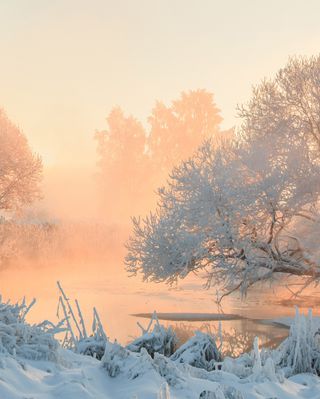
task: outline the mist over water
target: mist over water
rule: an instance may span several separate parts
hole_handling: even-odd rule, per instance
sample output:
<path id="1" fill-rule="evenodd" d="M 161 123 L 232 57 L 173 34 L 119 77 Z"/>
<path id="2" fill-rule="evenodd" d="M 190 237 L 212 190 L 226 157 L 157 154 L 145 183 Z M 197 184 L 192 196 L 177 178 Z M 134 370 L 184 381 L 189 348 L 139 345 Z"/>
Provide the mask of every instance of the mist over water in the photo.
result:
<path id="1" fill-rule="evenodd" d="M 171 169 L 182 160 L 191 156 L 204 139 L 210 138 L 216 146 L 223 140 L 230 140 L 233 136 L 233 128 L 222 132 L 220 111 L 215 105 L 213 95 L 204 89 L 180 93 L 180 97 L 169 105 L 157 101 L 148 119 L 148 127 L 116 106 L 106 118 L 106 130 L 97 131 L 92 137 L 97 149 L 96 157 L 82 162 L 71 154 L 70 163 L 44 164 L 44 174 L 42 184 L 42 199 L 23 209 L 5 225 L 5 233 L 11 252 L 2 264 L 0 284 L 0 290 L 4 298 L 19 301 L 25 296 L 29 302 L 35 297 L 38 301 L 28 316 L 31 322 L 39 322 L 45 319 L 57 321 L 56 313 L 59 295 L 56 282 L 60 281 L 70 299 L 79 301 L 88 326 L 92 319 L 92 308 L 96 306 L 109 337 L 124 343 L 141 333 L 132 314 L 157 312 L 170 313 L 217 313 L 221 312 L 237 314 L 249 319 L 275 318 L 294 314 L 293 304 L 299 303 L 303 309 L 315 305 L 315 314 L 319 313 L 316 297 L 312 291 L 306 291 L 305 296 L 300 300 L 290 298 L 290 293 L 285 287 L 286 281 L 275 283 L 273 287 L 258 287 L 242 300 L 237 295 L 229 296 L 224 301 L 222 310 L 216 303 L 218 286 L 205 291 L 205 273 L 191 274 L 174 287 L 142 281 L 142 276 L 129 276 L 125 269 L 126 242 L 132 232 L 131 216 L 143 216 L 154 210 L 158 199 L 156 189 L 166 184 Z M 239 334 L 260 334 L 264 343 L 277 342 L 287 334 L 283 330 L 249 321 L 240 321 L 223 321 L 223 327 L 231 339 L 237 330 Z M 208 325 L 187 321 L 185 326 L 176 324 L 175 328 L 183 335 L 190 334 L 195 328 L 206 329 Z M 218 322 L 209 322 L 209 328 L 215 330 Z M 318 243 L 309 241 L 314 248 Z M 142 324 L 146 324 L 147 320 L 138 320 Z"/>
<path id="2" fill-rule="evenodd" d="M 129 233 L 129 229 L 121 229 L 114 226 L 109 227 L 95 224 L 84 224 L 65 225 L 59 252 L 47 249 L 46 256 L 42 253 L 36 258 L 27 261 L 22 259 L 1 271 L 0 290 L 4 299 L 21 300 L 25 295 L 28 303 L 35 297 L 38 301 L 28 315 L 29 322 L 39 322 L 45 319 L 58 321 L 56 314 L 59 294 L 56 282 L 60 281 L 70 300 L 78 299 L 88 326 L 91 326 L 93 305 L 97 308 L 108 336 L 125 344 L 133 337 L 139 336 L 141 332 L 137 325 L 137 320 L 146 327 L 148 320 L 130 316 L 135 313 L 150 313 L 154 311 L 166 313 L 217 313 L 221 312 L 215 302 L 215 289 L 205 290 L 203 286 L 206 281 L 199 276 L 191 275 L 172 288 L 164 284 L 149 283 L 143 282 L 141 276 L 129 277 L 124 267 L 125 250 L 123 243 Z M 242 302 L 238 296 L 227 297 L 223 303 L 223 312 L 236 314 L 253 319 L 273 318 L 294 315 L 294 310 L 287 290 L 275 286 L 273 291 L 266 287 L 264 295 L 260 289 L 255 290 Z M 281 329 L 243 321 L 222 321 L 222 328 L 231 335 L 235 330 L 239 334 L 254 334 L 259 332 L 263 343 L 278 342 L 288 333 Z M 179 323 L 161 320 L 162 324 L 174 326 L 180 336 L 189 336 L 194 329 L 207 329 L 208 323 L 200 322 L 190 322 Z M 314 297 L 310 296 L 301 301 L 302 310 L 306 310 L 314 302 L 314 314 L 320 314 Z M 218 323 L 213 321 L 208 324 L 212 330 L 217 329 Z"/>
<path id="3" fill-rule="evenodd" d="M 108 223 L 108 209 L 103 216 L 99 210 L 97 185 L 94 179 L 93 169 L 57 168 L 45 169 L 44 188 L 44 200 L 25 212 L 23 225 L 18 240 L 21 251 L 1 271 L 0 290 L 5 300 L 18 301 L 25 297 L 29 303 L 34 297 L 38 300 L 28 317 L 30 322 L 39 322 L 46 319 L 57 321 L 57 309 L 59 293 L 56 282 L 60 281 L 71 300 L 78 299 L 88 326 L 92 323 L 92 307 L 96 307 L 109 337 L 123 343 L 140 334 L 137 321 L 144 325 L 149 324 L 146 319 L 137 319 L 131 314 L 156 312 L 179 313 L 233 313 L 252 319 L 274 318 L 284 316 L 291 316 L 295 313 L 293 307 L 299 300 L 290 298 L 290 293 L 287 289 L 276 284 L 272 287 L 256 288 L 242 301 L 239 296 L 226 297 L 221 310 L 216 303 L 216 286 L 208 290 L 204 289 L 205 274 L 190 275 L 175 287 L 143 281 L 141 276 L 130 277 L 125 269 L 124 260 L 126 253 L 125 243 L 131 232 L 131 223 Z M 229 337 L 233 334 L 260 334 L 263 343 L 278 342 L 287 334 L 285 330 L 248 321 L 223 321 L 222 326 Z M 164 325 L 173 325 L 179 336 L 183 337 L 190 336 L 195 329 L 207 330 L 209 326 L 213 332 L 217 327 L 219 322 L 187 322 L 181 323 L 161 321 Z M 319 315 L 318 303 L 313 291 L 309 290 L 300 300 L 301 308 L 305 310 L 314 304 L 314 313 Z M 127 206 L 129 211 L 133 199 L 127 197 Z M 150 195 L 150 207 L 154 198 Z"/>

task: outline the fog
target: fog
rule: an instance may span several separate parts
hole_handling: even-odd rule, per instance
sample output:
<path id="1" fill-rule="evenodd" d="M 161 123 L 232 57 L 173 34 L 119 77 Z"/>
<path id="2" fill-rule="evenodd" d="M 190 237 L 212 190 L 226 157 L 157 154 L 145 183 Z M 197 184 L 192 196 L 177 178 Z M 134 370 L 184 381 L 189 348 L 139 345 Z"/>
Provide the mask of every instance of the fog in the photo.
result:
<path id="1" fill-rule="evenodd" d="M 34 296 L 39 301 L 29 316 L 31 321 L 37 322 L 43 319 L 57 320 L 56 311 L 59 293 L 55 282 L 60 281 L 70 298 L 79 300 L 88 323 L 91 319 L 93 306 L 97 307 L 109 336 L 124 342 L 139 332 L 134 318 L 130 315 L 135 313 L 164 312 L 236 313 L 251 318 L 271 317 L 291 314 L 293 310 L 289 292 L 285 285 L 255 290 L 243 302 L 238 295 L 234 295 L 224 301 L 222 310 L 216 303 L 216 287 L 205 291 L 206 273 L 191 274 L 176 286 L 144 282 L 141 275 L 130 276 L 125 267 L 126 243 L 132 231 L 132 216 L 144 216 L 155 209 L 158 198 L 156 192 L 158 187 L 166 186 L 172 168 L 191 156 L 204 139 L 210 138 L 218 146 L 220 141 L 233 139 L 233 129 L 223 130 L 221 112 L 215 103 L 213 94 L 204 89 L 184 91 L 169 103 L 157 102 L 144 123 L 116 106 L 108 114 L 103 129 L 93 132 L 91 138 L 96 150 L 95 156 L 77 164 L 70 153 L 70 163 L 52 164 L 43 159 L 43 175 L 40 184 L 40 198 L 12 215 L 3 226 L 6 240 L 2 248 L 8 248 L 8 254 L 2 258 L 0 290 L 4 297 L 16 301 L 26 296 L 29 302 Z M 299 302 L 303 308 L 317 303 L 315 292 L 309 290 Z M 306 235 L 315 236 L 310 230 Z M 239 328 L 245 329 L 247 324 L 243 324 Z"/>
<path id="2" fill-rule="evenodd" d="M 154 311 L 212 311 L 213 302 L 211 293 L 203 292 L 201 278 L 190 278 L 184 284 L 185 288 L 171 289 L 167 285 L 142 282 L 142 276 L 130 277 L 125 269 L 124 258 L 126 254 L 125 244 L 132 230 L 131 216 L 145 215 L 156 207 L 156 188 L 165 184 L 171 168 L 182 159 L 191 155 L 204 138 L 210 134 L 221 135 L 219 124 L 221 120 L 212 95 L 204 90 L 186 92 L 179 96 L 175 103 L 157 105 L 152 112 L 153 124 L 143 123 L 115 108 L 108 114 L 104 129 L 91 134 L 91 139 L 96 148 L 95 158 L 77 164 L 70 153 L 70 163 L 52 164 L 43 157 L 43 176 L 39 184 L 40 198 L 31 204 L 21 207 L 18 212 L 10 214 L 3 228 L 6 239 L 2 248 L 11 249 L 1 262 L 1 294 L 15 302 L 26 296 L 28 302 L 35 296 L 38 302 L 29 316 L 31 321 L 37 322 L 43 319 L 55 320 L 59 294 L 55 283 L 59 280 L 70 297 L 80 301 L 86 320 L 90 322 L 92 307 L 97 306 L 109 336 L 126 341 L 130 335 L 137 333 L 135 320 L 128 315 L 132 313 Z M 203 121 L 191 121 L 188 117 L 194 110 L 203 115 Z M 165 123 L 165 118 L 172 121 L 165 131 L 159 124 Z M 184 131 L 186 124 L 190 125 L 188 135 Z M 167 115 L 163 117 L 164 106 Z M 29 145 L 32 151 L 32 143 L 29 139 Z"/>
<path id="3" fill-rule="evenodd" d="M 210 138 L 216 141 L 234 136 L 234 126 L 238 124 L 236 106 L 250 98 L 252 84 L 272 75 L 283 65 L 291 54 L 312 54 L 318 51 L 320 33 L 317 12 L 311 12 L 302 2 L 293 4 L 288 0 L 263 5 L 249 1 L 233 4 L 205 0 L 205 8 L 196 2 L 173 1 L 151 2 L 109 1 L 77 2 L 31 0 L 26 3 L 18 1 L 0 3 L 0 46 L 2 62 L 0 106 L 26 139 L 33 154 L 38 154 L 43 164 L 42 179 L 39 183 L 40 197 L 9 209 L 0 209 L 7 221 L 0 225 L 0 291 L 5 299 L 20 300 L 25 295 L 29 301 L 35 296 L 39 301 L 30 314 L 30 320 L 54 319 L 59 296 L 55 281 L 60 280 L 70 297 L 79 299 L 87 319 L 91 319 L 91 309 L 95 305 L 101 314 L 107 333 L 124 341 L 132 334 L 138 333 L 131 313 L 159 311 L 166 312 L 218 312 L 215 289 L 204 291 L 205 276 L 191 274 L 176 287 L 142 281 L 142 276 L 129 276 L 125 268 L 126 242 L 132 232 L 131 216 L 143 217 L 156 208 L 158 188 L 166 184 L 172 168 L 191 156 L 204 139 Z M 225 301 L 224 310 L 251 316 L 265 316 L 275 315 L 269 297 L 259 294 L 259 298 L 253 294 L 243 304 L 237 295 Z M 290 292 L 284 286 L 271 296 L 281 316 L 291 312 Z M 302 305 L 317 304 L 314 292 L 308 291 Z M 0 173 L 7 163 L 0 160 Z M 0 141 L 0 156 L 5 144 Z M 16 158 L 13 151 L 7 158 Z"/>

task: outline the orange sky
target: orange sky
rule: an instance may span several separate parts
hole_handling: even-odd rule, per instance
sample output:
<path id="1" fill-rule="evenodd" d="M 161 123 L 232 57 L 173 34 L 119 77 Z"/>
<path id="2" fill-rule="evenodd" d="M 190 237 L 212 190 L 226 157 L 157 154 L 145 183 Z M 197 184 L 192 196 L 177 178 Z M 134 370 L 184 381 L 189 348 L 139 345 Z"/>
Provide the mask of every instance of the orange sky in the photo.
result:
<path id="1" fill-rule="evenodd" d="M 95 130 L 104 128 L 106 115 L 114 105 L 121 105 L 125 111 L 143 119 L 147 116 L 156 99 L 167 101 L 177 98 L 182 90 L 205 88 L 213 93 L 225 119 L 224 128 L 235 124 L 235 105 L 249 99 L 251 85 L 265 76 L 269 76 L 282 66 L 291 54 L 310 54 L 319 52 L 320 34 L 320 3 L 316 0 L 303 1 L 291 0 L 260 2 L 253 0 L 232 1 L 196 0 L 125 0 L 12 0 L 0 2 L 0 51 L 1 57 L 0 92 L 0 104 L 28 136 L 34 149 L 41 154 L 46 164 L 95 166 L 95 143 L 92 139 Z"/>

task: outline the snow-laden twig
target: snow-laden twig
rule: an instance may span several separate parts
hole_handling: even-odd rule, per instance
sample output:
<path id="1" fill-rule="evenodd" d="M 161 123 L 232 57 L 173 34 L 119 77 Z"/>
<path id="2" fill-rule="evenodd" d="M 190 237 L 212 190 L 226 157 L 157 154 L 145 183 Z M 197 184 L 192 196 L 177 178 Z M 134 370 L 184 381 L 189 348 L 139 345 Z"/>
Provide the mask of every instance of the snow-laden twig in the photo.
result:
<path id="1" fill-rule="evenodd" d="M 57 285 L 62 295 L 62 299 L 63 297 L 62 303 L 64 299 L 65 303 L 66 302 L 68 309 L 68 314 L 70 314 L 75 325 L 79 333 L 79 338 L 82 339 L 83 337 L 82 333 L 76 318 L 73 311 L 72 307 L 70 304 L 69 298 L 66 295 L 59 281 L 57 281 Z"/>
<path id="2" fill-rule="evenodd" d="M 24 321 L 31 308 L 35 305 L 36 301 L 36 300 L 34 297 L 33 300 L 31 302 L 26 308 L 24 312 L 22 317 L 22 321 Z"/>
<path id="3" fill-rule="evenodd" d="M 71 337 L 71 343 L 75 349 L 77 346 L 77 340 L 74 333 L 70 322 L 70 318 L 67 312 L 65 304 L 62 297 L 60 295 L 59 298 L 59 304 L 61 305 L 64 315 L 64 319 L 67 325 L 67 329 L 65 338 L 63 342 L 64 344 L 69 341 L 68 340 L 67 338 L 69 333 Z"/>
<path id="4" fill-rule="evenodd" d="M 81 326 L 82 326 L 83 332 L 83 336 L 84 338 L 88 338 L 86 329 L 84 320 L 82 314 L 81 309 L 79 305 L 79 303 L 77 299 L 75 299 L 76 307 L 77 305 L 78 314 Z"/>
<path id="5" fill-rule="evenodd" d="M 106 342 L 108 339 L 108 338 L 105 332 L 102 324 L 98 313 L 95 307 L 93 309 L 93 321 L 92 330 L 95 336 L 99 337 L 105 340 Z"/>

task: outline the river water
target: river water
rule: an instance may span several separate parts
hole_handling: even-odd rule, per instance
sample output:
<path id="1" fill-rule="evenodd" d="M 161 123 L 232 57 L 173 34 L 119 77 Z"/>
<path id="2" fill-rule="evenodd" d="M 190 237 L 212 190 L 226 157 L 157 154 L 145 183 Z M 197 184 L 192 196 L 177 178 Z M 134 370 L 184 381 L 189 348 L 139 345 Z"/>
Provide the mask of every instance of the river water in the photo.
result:
<path id="1" fill-rule="evenodd" d="M 1 273 L 0 292 L 5 300 L 17 301 L 26 296 L 27 301 L 31 301 L 34 297 L 38 300 L 28 316 L 30 322 L 39 322 L 45 319 L 57 321 L 56 315 L 59 293 L 56 283 L 59 280 L 70 299 L 78 299 L 90 331 L 93 305 L 97 308 L 108 336 L 124 344 L 141 333 L 137 323 L 147 326 L 148 320 L 142 317 L 138 318 L 132 315 L 138 313 L 150 313 L 154 311 L 166 313 L 221 313 L 215 302 L 215 293 L 213 289 L 205 290 L 201 278 L 193 275 L 183 281 L 174 290 L 164 284 L 146 283 L 141 281 L 141 277 L 128 277 L 118 256 L 105 262 L 90 263 L 86 261 L 68 262 L 48 262 L 44 265 L 26 265 L 4 269 Z M 274 345 L 283 339 L 288 333 L 287 329 L 261 322 L 261 320 L 294 315 L 293 301 L 287 301 L 288 291 L 279 287 L 275 289 L 256 290 L 243 302 L 237 296 L 226 298 L 223 304 L 223 312 L 240 315 L 244 319 L 221 321 L 224 334 L 236 348 L 248 346 L 255 335 L 259 336 L 262 345 Z M 192 321 L 188 320 L 180 321 L 160 321 L 165 325 L 172 325 L 183 342 L 196 329 L 212 332 L 217 331 L 218 321 Z M 304 312 L 308 306 L 314 306 L 314 313 L 319 314 L 317 306 L 317 293 L 312 292 L 300 304 Z"/>

